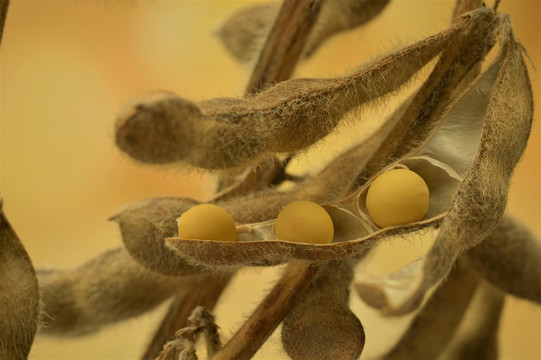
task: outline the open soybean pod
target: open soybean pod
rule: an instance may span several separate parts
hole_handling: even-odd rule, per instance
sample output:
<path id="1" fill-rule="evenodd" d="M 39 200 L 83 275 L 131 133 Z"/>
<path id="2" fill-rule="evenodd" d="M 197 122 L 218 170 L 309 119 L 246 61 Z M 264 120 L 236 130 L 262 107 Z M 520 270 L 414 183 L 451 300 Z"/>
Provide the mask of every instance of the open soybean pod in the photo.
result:
<path id="1" fill-rule="evenodd" d="M 396 315 L 412 311 L 419 306 L 426 291 L 448 274 L 458 255 L 479 243 L 495 228 L 504 211 L 511 174 L 525 147 L 531 126 L 533 101 L 529 78 L 522 56 L 521 47 L 511 32 L 508 19 L 501 14 L 500 35 L 500 50 L 495 60 L 477 79 L 446 111 L 428 139 L 416 149 L 381 171 L 397 167 L 407 167 L 421 175 L 429 187 L 431 196 L 427 214 L 421 221 L 379 229 L 370 219 L 364 204 L 366 192 L 374 177 L 346 199 L 324 205 L 333 220 L 335 231 L 334 242 L 326 245 L 301 244 L 284 241 L 277 238 L 274 231 L 275 220 L 242 225 L 239 229 L 238 243 L 177 239 L 168 239 L 168 244 L 182 259 L 197 264 L 221 268 L 243 265 L 268 265 L 300 259 L 322 261 L 345 258 L 362 253 L 388 237 L 403 234 L 431 226 L 436 228 L 435 243 L 424 258 L 392 274 L 393 282 L 400 282 L 400 291 L 388 286 L 389 276 L 361 286 L 361 296 L 374 306 Z"/>
<path id="2" fill-rule="evenodd" d="M 457 133 L 467 138 L 454 137 L 455 145 L 451 143 L 453 136 L 445 136 L 432 142 L 432 148 L 427 147 L 424 156 L 433 151 L 436 160 L 448 165 L 454 165 L 453 169 L 464 178 L 459 185 L 442 222 L 435 235 L 435 243 L 423 260 L 419 267 L 415 282 L 403 292 L 386 291 L 385 282 L 377 281 L 367 288 L 369 292 L 378 294 L 385 301 L 377 305 L 392 314 L 400 314 L 413 310 L 421 301 L 427 290 L 448 274 L 456 259 L 460 254 L 484 240 L 497 226 L 505 210 L 510 179 L 515 166 L 523 152 L 530 132 L 533 113 L 533 97 L 529 78 L 522 54 L 522 48 L 515 38 L 510 28 L 508 18 L 503 14 L 500 36 L 501 49 L 495 61 L 474 86 L 454 106 L 446 116 L 456 116 L 456 122 L 461 120 L 464 109 L 472 109 L 471 121 L 462 123 L 463 128 L 452 129 L 453 133 Z M 475 134 L 474 122 L 482 123 L 479 133 L 478 147 L 466 147 L 473 139 L 469 137 Z M 467 156 L 471 150 L 476 150 L 473 160 Z M 478 96 L 477 102 L 470 103 L 472 96 Z M 404 268 L 405 273 L 411 272 L 410 269 Z"/>

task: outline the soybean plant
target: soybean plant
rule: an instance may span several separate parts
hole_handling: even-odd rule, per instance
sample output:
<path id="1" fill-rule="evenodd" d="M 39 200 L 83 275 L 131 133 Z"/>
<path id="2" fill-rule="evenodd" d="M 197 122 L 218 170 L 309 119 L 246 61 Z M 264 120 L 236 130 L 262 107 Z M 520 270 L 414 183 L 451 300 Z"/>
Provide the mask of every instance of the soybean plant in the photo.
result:
<path id="1" fill-rule="evenodd" d="M 525 50 L 513 33 L 510 17 L 484 5 L 480 0 L 456 0 L 451 27 L 335 78 L 290 79 L 297 63 L 314 55 L 333 34 L 365 24 L 386 8 L 388 1 L 284 0 L 282 4 L 256 4 L 227 18 L 217 32 L 228 51 L 242 63 L 256 63 L 244 97 L 224 97 L 195 101 L 167 91 L 152 91 L 128 104 L 116 121 L 114 138 L 120 151 L 145 164 L 174 164 L 219 175 L 221 186 L 207 205 L 182 197 L 149 198 L 130 204 L 111 218 L 120 226 L 124 246 L 107 252 L 72 270 L 34 270 L 24 248 L 2 212 L 0 255 L 0 305 L 11 309 L 0 321 L 0 359 L 26 359 L 40 322 L 48 324 L 39 331 L 57 335 L 90 333 L 106 325 L 138 315 L 173 296 L 170 308 L 142 359 L 198 359 L 196 338 L 205 338 L 209 359 L 250 359 L 280 324 L 283 348 L 291 359 L 356 359 L 361 357 L 366 340 L 363 323 L 349 307 L 350 296 L 357 296 L 384 317 L 413 317 L 407 330 L 380 358 L 385 359 L 436 359 L 445 352 L 452 357 L 485 359 L 497 357 L 497 326 L 505 294 L 541 303 L 541 245 L 527 228 L 505 212 L 510 178 L 526 146 L 533 118 L 533 95 L 524 58 Z M 289 175 L 288 164 L 297 156 L 331 134 L 345 121 L 366 125 L 361 110 L 388 96 L 397 96 L 428 68 L 426 79 L 389 117 L 378 119 L 367 138 L 336 157 L 317 173 L 300 177 Z M 282 276 L 231 339 L 222 339 L 212 310 L 230 280 L 240 268 L 280 265 L 287 264 Z M 433 236 L 433 245 L 424 257 L 391 274 L 369 278 L 354 273 L 373 248 L 390 239 L 404 239 L 420 232 Z M 450 343 L 476 293 L 487 305 L 479 317 L 477 331 Z M 486 60 L 490 50 L 496 55 Z"/>

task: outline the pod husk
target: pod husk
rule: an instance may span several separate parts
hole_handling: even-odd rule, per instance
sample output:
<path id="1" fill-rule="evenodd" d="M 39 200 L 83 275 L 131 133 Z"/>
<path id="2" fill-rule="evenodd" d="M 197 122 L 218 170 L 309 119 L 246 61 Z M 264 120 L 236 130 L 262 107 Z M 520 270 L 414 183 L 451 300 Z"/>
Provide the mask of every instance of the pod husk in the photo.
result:
<path id="1" fill-rule="evenodd" d="M 204 267 L 191 265 L 172 257 L 169 250 L 164 245 L 163 239 L 178 233 L 177 218 L 185 211 L 199 203 L 189 198 L 160 197 L 141 200 L 125 207 L 110 219 L 119 225 L 122 237 L 126 248 L 132 257 L 148 269 L 168 275 L 174 275 L 178 276 L 196 274 L 204 271 Z"/>
<path id="2" fill-rule="evenodd" d="M 352 279 L 354 262 L 350 260 L 331 262 L 322 267 L 318 276 L 298 304 L 284 319 L 281 336 L 284 349 L 293 360 L 339 359 L 347 360 L 354 360 L 359 358 L 364 347 L 365 335 L 362 324 L 349 307 L 349 286 Z"/>
<path id="3" fill-rule="evenodd" d="M 27 359 L 39 324 L 40 304 L 40 296 L 35 271 L 31 261 L 24 247 L 4 214 L 2 200 L 0 199 L 0 329 L 0 359 L 20 360 Z"/>
<path id="4" fill-rule="evenodd" d="M 464 261 L 457 261 L 449 275 L 435 291 L 415 316 L 405 332 L 397 343 L 381 358 L 386 360 L 397 359 L 437 359 L 453 337 L 471 301 L 472 297 L 478 286 L 479 280 L 475 274 Z M 418 341 L 418 339 L 430 339 L 430 341 Z"/>
<path id="5" fill-rule="evenodd" d="M 340 78 L 318 79 L 296 79 L 282 82 L 249 99 L 225 98 L 215 98 L 196 103 L 166 92 L 153 92 L 133 101 L 116 121 L 116 142 L 119 148 L 135 159 L 147 163 L 183 163 L 207 169 L 222 170 L 260 163 L 277 154 L 296 152 L 307 148 L 326 136 L 338 125 L 345 114 L 351 110 L 394 91 L 410 81 L 415 74 L 444 48 L 453 46 L 456 42 L 473 35 L 479 25 L 492 21 L 494 14 L 492 10 L 482 9 L 464 16 L 459 24 L 417 43 L 360 68 L 357 72 Z"/>
<path id="6" fill-rule="evenodd" d="M 431 224 L 437 224 L 446 213 L 466 171 L 467 164 L 460 158 L 445 159 L 454 161 L 456 170 L 433 155 L 433 148 L 441 143 L 439 132 L 449 134 L 449 128 L 455 126 L 452 120 L 458 118 L 462 121 L 481 116 L 486 108 L 465 114 L 462 102 L 458 102 L 455 107 L 462 111 L 451 112 L 448 117 L 434 133 L 431 140 L 418 150 L 383 170 L 379 173 L 395 167 L 406 166 L 420 173 L 430 187 L 431 201 L 426 220 L 416 223 L 380 229 L 371 221 L 364 206 L 364 198 L 372 180 L 369 181 L 354 194 L 346 199 L 325 205 L 334 223 L 336 236 L 334 244 L 324 245 L 299 244 L 277 240 L 272 229 L 274 221 L 246 225 L 245 229 L 249 232 L 239 234 L 240 247 L 237 243 L 216 242 L 193 240 L 175 241 L 175 247 L 185 254 L 198 254 L 205 264 L 213 266 L 224 266 L 229 264 L 260 265 L 274 262 L 281 258 L 284 262 L 296 259 L 323 261 L 351 256 L 373 246 L 380 240 L 388 236 L 419 230 Z M 463 98 L 463 102 L 487 104 L 488 100 L 486 92 L 472 90 Z M 477 120 L 477 128 L 474 136 L 474 148 L 479 142 L 481 126 Z M 397 120 L 393 117 L 391 121 L 385 121 L 381 129 L 390 128 Z M 491 79 L 479 82 L 479 86 L 487 87 Z M 360 151 L 366 151 L 366 147 L 360 147 Z M 462 135 L 456 134 L 455 140 Z M 384 140 L 383 135 L 377 142 Z M 470 156 L 469 162 L 471 166 L 472 157 Z M 453 149 L 447 151 L 452 153 Z"/>
<path id="7" fill-rule="evenodd" d="M 475 296 L 472 300 L 465 318 L 461 327 L 444 353 L 440 358 L 445 360 L 460 359 L 465 359 L 486 360 L 499 358 L 498 339 L 499 327 L 505 300 L 505 294 L 487 282 L 481 281 L 480 285 L 477 290 Z"/>
<path id="8" fill-rule="evenodd" d="M 507 214 L 502 217 L 497 228 L 480 244 L 472 248 L 464 255 L 471 265 L 483 278 L 496 287 L 514 296 L 541 304 L 541 245 L 536 237 L 518 220 Z"/>
<path id="9" fill-rule="evenodd" d="M 149 270 L 137 263 L 125 248 L 118 248 L 104 253 L 84 264 L 73 269 L 38 269 L 37 273 L 40 286 L 44 326 L 40 329 L 42 333 L 70 336 L 82 335 L 94 332 L 107 325 L 139 315 L 155 307 L 173 295 L 188 292 L 205 279 L 205 275 L 177 277 L 163 275 Z"/>
<path id="10" fill-rule="evenodd" d="M 242 63 L 250 63 L 260 51 L 280 8 L 280 3 L 261 3 L 242 8 L 234 12 L 220 22 L 214 32 L 225 48 L 236 60 Z M 321 12 L 303 52 L 303 58 L 309 58 L 330 37 L 343 31 L 349 30 L 362 25 L 379 15 L 391 0 L 367 0 L 355 1 L 349 0 L 341 1 L 323 1 Z"/>
<path id="11" fill-rule="evenodd" d="M 496 227 L 505 210 L 511 175 L 525 148 L 530 131 L 533 114 L 533 98 L 530 81 L 522 55 L 522 48 L 513 35 L 506 20 L 502 33 L 502 48 L 494 66 L 500 67 L 490 98 L 486 114 L 477 156 L 460 187 L 448 213 L 437 232 L 434 245 L 425 257 L 418 282 L 402 297 L 392 299 L 386 306 L 386 312 L 395 315 L 406 313 L 415 309 L 415 305 L 423 297 L 427 290 L 448 274 L 454 262 L 459 255 L 484 240 Z"/>

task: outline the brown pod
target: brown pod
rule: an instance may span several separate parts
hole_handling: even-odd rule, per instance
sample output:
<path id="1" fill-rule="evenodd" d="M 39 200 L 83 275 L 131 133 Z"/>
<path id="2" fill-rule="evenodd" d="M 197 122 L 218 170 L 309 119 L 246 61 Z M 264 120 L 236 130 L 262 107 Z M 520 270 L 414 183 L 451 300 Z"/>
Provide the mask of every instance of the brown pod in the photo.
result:
<path id="1" fill-rule="evenodd" d="M 242 63 L 251 63 L 259 53 L 280 9 L 280 3 L 262 3 L 243 8 L 233 13 L 219 23 L 215 30 L 215 34 L 222 43 L 227 51 L 238 61 Z M 308 58 L 328 39 L 333 35 L 362 25 L 379 15 L 389 2 L 389 0 L 351 0 L 346 1 L 323 1 L 321 12 L 304 50 L 303 57 Z"/>
<path id="2" fill-rule="evenodd" d="M 465 16 L 458 25 L 362 67 L 352 74 L 338 78 L 316 79 L 295 79 L 282 82 L 248 99 L 228 98 L 214 98 L 196 103 L 167 92 L 154 92 L 133 101 L 118 118 L 116 124 L 116 143 L 120 149 L 139 161 L 158 164 L 179 162 L 207 169 L 227 169 L 258 163 L 280 153 L 296 152 L 305 149 L 328 135 L 340 122 L 346 113 L 377 98 L 387 95 L 410 81 L 415 74 L 444 48 L 470 35 L 480 23 L 484 23 L 493 18 L 493 11 L 484 9 Z"/>
<path id="3" fill-rule="evenodd" d="M 342 262 L 333 262 L 323 267 L 320 273 L 300 302 L 284 319 L 282 331 L 282 342 L 285 350 L 293 360 L 316 360 L 333 359 L 354 360 L 358 359 L 362 352 L 365 340 L 364 330 L 362 324 L 349 307 L 349 285 L 352 278 L 352 264 L 349 260 Z"/>
<path id="4" fill-rule="evenodd" d="M 185 211 L 198 204 L 196 201 L 186 198 L 163 197 L 159 198 L 144 199 L 126 206 L 117 214 L 110 219 L 119 225 L 124 243 L 130 254 L 140 263 L 148 269 L 168 275 L 188 275 L 205 271 L 203 267 L 189 264 L 178 260 L 165 246 L 163 239 L 178 235 L 177 218 Z"/>
<path id="5" fill-rule="evenodd" d="M 2 199 L 0 199 L 0 329 L 0 359 L 24 360 L 28 357 L 38 326 L 40 310 L 40 298 L 36 274 L 31 261 L 22 244 L 3 212 Z"/>
<path id="6" fill-rule="evenodd" d="M 53 269 L 46 269 L 38 270 L 38 276 L 43 307 L 45 325 L 41 331 L 45 333 L 60 335 L 79 335 L 96 331 L 106 325 L 139 315 L 155 307 L 173 295 L 189 291 L 202 280 L 204 276 L 179 277 L 167 276 L 148 270 L 133 259 L 124 247 L 106 252 L 84 264 L 72 269 L 61 270 Z"/>
<path id="7" fill-rule="evenodd" d="M 365 337 L 364 330 L 361 323 L 349 307 L 342 304 L 336 304 L 331 296 L 316 298 L 306 303 L 307 309 L 300 315 L 296 310 L 284 320 L 282 334 L 282 343 L 288 355 L 294 360 L 319 360 L 332 359 L 355 360 L 359 358 L 364 347 Z"/>
<path id="8" fill-rule="evenodd" d="M 465 255 L 471 266 L 490 283 L 509 294 L 541 304 L 541 245 L 535 235 L 520 222 L 509 215 L 504 215 L 496 229 L 483 242 L 469 250 Z"/>

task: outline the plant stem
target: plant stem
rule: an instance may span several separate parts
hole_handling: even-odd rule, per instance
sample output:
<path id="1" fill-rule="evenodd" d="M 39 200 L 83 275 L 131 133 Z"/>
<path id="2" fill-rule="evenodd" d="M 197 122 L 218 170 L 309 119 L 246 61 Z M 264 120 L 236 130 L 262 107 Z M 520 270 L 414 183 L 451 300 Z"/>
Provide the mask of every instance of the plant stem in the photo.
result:
<path id="1" fill-rule="evenodd" d="M 301 261 L 290 264 L 280 279 L 250 317 L 244 324 L 222 349 L 211 360 L 241 360 L 250 359 L 259 349 L 281 322 L 302 296 L 318 273 L 320 266 L 306 261 Z"/>
<path id="2" fill-rule="evenodd" d="M 255 66 L 245 92 L 247 96 L 255 94 L 270 84 L 286 80 L 290 78 L 302 54 L 311 32 L 320 12 L 322 0 L 285 0 L 279 12 Z M 275 159 L 269 167 L 259 169 L 251 168 L 248 176 L 243 179 L 240 188 L 234 193 L 241 192 L 247 193 L 259 187 L 265 187 L 273 183 L 276 179 L 285 177 L 285 165 Z M 224 179 L 221 189 L 236 185 L 237 181 L 234 177 Z"/>
<path id="3" fill-rule="evenodd" d="M 253 94 L 263 89 L 269 84 L 289 79 L 301 55 L 314 25 L 318 17 L 321 6 L 321 0 L 285 0 L 283 4 L 254 69 L 250 80 L 246 90 L 246 94 Z"/>

